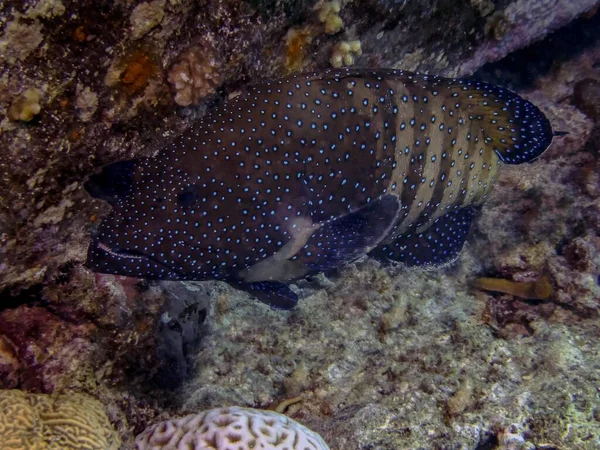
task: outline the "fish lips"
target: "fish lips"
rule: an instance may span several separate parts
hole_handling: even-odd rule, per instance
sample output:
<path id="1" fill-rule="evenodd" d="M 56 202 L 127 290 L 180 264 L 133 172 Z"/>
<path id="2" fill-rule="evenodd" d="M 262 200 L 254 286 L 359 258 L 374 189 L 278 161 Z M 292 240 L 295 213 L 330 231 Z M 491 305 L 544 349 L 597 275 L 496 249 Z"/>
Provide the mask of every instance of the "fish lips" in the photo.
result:
<path id="1" fill-rule="evenodd" d="M 171 280 L 180 280 L 185 279 L 185 275 L 151 256 L 133 249 L 113 248 L 99 239 L 95 237 L 89 245 L 85 265 L 92 271 L 101 273 L 134 277 L 137 278 Z"/>

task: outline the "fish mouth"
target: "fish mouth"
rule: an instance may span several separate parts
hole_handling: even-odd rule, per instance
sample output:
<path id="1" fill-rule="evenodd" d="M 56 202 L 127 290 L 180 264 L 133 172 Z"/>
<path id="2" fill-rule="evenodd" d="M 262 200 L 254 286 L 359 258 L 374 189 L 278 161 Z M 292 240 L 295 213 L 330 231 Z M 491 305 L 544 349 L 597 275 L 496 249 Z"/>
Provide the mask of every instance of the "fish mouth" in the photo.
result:
<path id="1" fill-rule="evenodd" d="M 171 266 L 151 256 L 134 249 L 118 248 L 114 248 L 97 239 L 93 239 L 89 246 L 85 265 L 94 272 L 107 273 L 116 275 L 131 276 L 139 278 L 178 280 L 185 279 L 185 274 Z"/>
<path id="2" fill-rule="evenodd" d="M 120 249 L 113 249 L 104 243 L 98 241 L 96 247 L 96 248 L 105 252 L 115 257 L 124 258 L 136 259 L 140 260 L 145 258 L 154 259 L 136 250 Z"/>

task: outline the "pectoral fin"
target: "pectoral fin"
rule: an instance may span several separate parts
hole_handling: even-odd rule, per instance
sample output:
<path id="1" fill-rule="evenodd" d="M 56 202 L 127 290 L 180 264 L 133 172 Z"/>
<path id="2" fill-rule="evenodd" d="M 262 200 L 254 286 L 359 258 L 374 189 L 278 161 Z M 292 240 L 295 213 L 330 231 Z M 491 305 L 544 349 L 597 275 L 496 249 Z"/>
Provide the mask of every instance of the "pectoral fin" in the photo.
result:
<path id="1" fill-rule="evenodd" d="M 396 221 L 400 210 L 400 202 L 398 196 L 387 194 L 360 209 L 325 223 L 311 236 L 306 245 L 293 259 L 302 262 L 309 272 L 320 272 L 335 268 L 355 260 L 369 252 L 383 240 L 389 233 Z"/>

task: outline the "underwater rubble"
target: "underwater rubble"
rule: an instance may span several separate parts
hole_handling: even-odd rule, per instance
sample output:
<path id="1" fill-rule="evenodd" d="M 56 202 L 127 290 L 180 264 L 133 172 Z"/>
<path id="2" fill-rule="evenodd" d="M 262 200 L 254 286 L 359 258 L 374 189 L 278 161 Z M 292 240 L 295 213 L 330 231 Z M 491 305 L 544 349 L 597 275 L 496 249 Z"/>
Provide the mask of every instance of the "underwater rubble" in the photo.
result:
<path id="1" fill-rule="evenodd" d="M 77 392 L 100 400 L 125 449 L 132 448 L 135 436 L 154 423 L 229 405 L 269 410 L 289 401 L 285 414 L 319 434 L 331 449 L 592 449 L 600 447 L 600 323 L 600 110 L 600 17 L 597 0 L 332 1 L 246 0 L 107 2 L 94 9 L 66 0 L 7 1 L 0 5 L 0 132 L 2 136 L 0 196 L 0 388 L 65 397 Z M 563 135 L 555 137 L 551 148 L 533 164 L 505 167 L 458 261 L 443 269 L 385 267 L 368 257 L 337 271 L 296 284 L 302 299 L 293 311 L 276 311 L 222 282 L 153 282 L 93 273 L 82 266 L 90 236 L 110 207 L 81 189 L 88 176 L 107 163 L 154 153 L 213 103 L 249 81 L 305 69 L 328 67 L 334 59 L 364 67 L 394 67 L 452 76 L 471 75 L 512 88 L 539 106 Z M 361 51 L 341 54 L 344 45 Z"/>

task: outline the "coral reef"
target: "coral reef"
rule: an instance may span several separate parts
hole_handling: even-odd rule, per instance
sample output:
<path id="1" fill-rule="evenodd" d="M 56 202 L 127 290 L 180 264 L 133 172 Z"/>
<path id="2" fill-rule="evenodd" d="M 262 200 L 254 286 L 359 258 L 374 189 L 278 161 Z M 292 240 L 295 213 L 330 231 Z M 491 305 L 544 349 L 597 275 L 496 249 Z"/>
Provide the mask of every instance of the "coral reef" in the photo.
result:
<path id="1" fill-rule="evenodd" d="M 333 44 L 326 39 L 319 37 L 324 33 L 330 35 L 334 35 L 344 30 L 344 23 L 340 15 L 343 4 L 348 2 L 320 0 L 313 8 L 318 24 L 309 19 L 302 27 L 291 28 L 286 35 L 286 67 L 288 72 L 301 71 L 309 62 L 307 57 L 310 49 L 310 44 L 315 40 L 321 51 L 328 51 L 331 55 L 329 61 L 333 67 L 339 67 L 353 65 L 356 57 L 362 54 L 360 40 L 344 41 Z"/>
<path id="2" fill-rule="evenodd" d="M 159 72 L 159 66 L 153 53 L 148 49 L 141 47 L 134 47 L 113 61 L 105 75 L 104 80 L 105 85 L 112 88 L 117 88 L 119 92 L 123 92 L 126 96 L 131 97 L 141 94 L 156 77 Z"/>
<path id="3" fill-rule="evenodd" d="M 136 449 L 141 450 L 173 450 L 180 449 L 201 450 L 209 446 L 224 450 L 249 450 L 257 448 L 265 449 L 286 448 L 292 450 L 330 450 L 322 438 L 299 423 L 279 413 L 239 407 L 230 407 L 211 410 L 154 425 L 147 429 L 136 438 Z"/>
<path id="4" fill-rule="evenodd" d="M 387 449 L 471 447 L 503 439 L 510 431 L 530 448 L 545 442 L 568 448 L 592 448 L 600 442 L 596 430 L 594 387 L 598 380 L 597 371 L 587 369 L 599 365 L 594 343 L 600 331 L 593 320 L 581 325 L 562 325 L 539 317 L 532 322 L 533 334 L 509 334 L 506 339 L 498 339 L 495 328 L 484 325 L 487 298 L 469 296 L 465 281 L 479 265 L 470 251 L 461 258 L 461 265 L 441 273 L 402 269 L 388 274 L 370 260 L 346 269 L 327 286 L 305 283 L 301 288 L 307 296 L 298 310 L 283 314 L 249 302 L 220 287 L 217 306 L 208 318 L 212 330 L 202 341 L 196 378 L 180 394 L 184 412 L 234 403 L 262 407 L 301 392 L 304 402 L 291 406 L 289 414 L 321 434 L 332 448 L 360 449 L 374 446 Z M 569 399 L 575 394 L 582 400 L 574 405 Z M 545 392 L 552 385 L 552 394 Z"/>
<path id="5" fill-rule="evenodd" d="M 15 346 L 5 337 L 3 335 L 0 339 L 0 389 L 12 389 L 18 386 L 19 382 L 18 374 L 21 368 L 20 363 L 15 350 Z"/>
<path id="6" fill-rule="evenodd" d="M 0 7 L 0 127 L 4 148 L 0 160 L 0 386 L 59 394 L 72 390 L 91 393 L 103 403 L 126 448 L 133 446 L 133 436 L 158 420 L 231 404 L 263 408 L 300 395 L 304 401 L 290 405 L 287 413 L 321 434 L 332 448 L 357 449 L 452 448 L 599 448 L 598 341 L 600 225 L 598 60 L 596 0 L 479 0 L 408 2 L 372 0 L 337 2 L 248 0 L 108 2 L 92 9 L 84 2 L 6 0 Z M 529 165 L 505 168 L 461 259 L 453 267 L 427 272 L 382 267 L 368 260 L 297 285 L 302 298 L 296 311 L 275 312 L 222 283 L 159 284 L 92 274 L 81 266 L 91 234 L 109 207 L 81 190 L 84 180 L 101 166 L 122 159 L 151 155 L 191 123 L 190 109 L 176 107 L 236 89 L 241 83 L 298 70 L 329 66 L 335 46 L 361 39 L 360 65 L 413 69 L 446 75 L 466 75 L 544 37 L 589 11 L 569 28 L 476 74 L 516 90 L 540 105 L 558 131 L 566 131 L 539 160 Z M 485 277 L 531 284 L 541 274 L 547 274 L 554 293 L 543 301 L 472 290 L 473 278 Z M 38 102 L 21 101 L 28 89 L 39 90 Z"/>
<path id="7" fill-rule="evenodd" d="M 84 374 L 89 368 L 93 355 L 93 345 L 85 338 L 94 332 L 94 325 L 85 322 L 80 325 L 71 324 L 67 327 L 56 315 L 44 308 L 33 306 L 22 312 L 15 309 L 4 310 L 0 315 L 0 326 L 5 341 L 11 352 L 20 362 L 20 370 L 13 375 L 17 377 L 18 385 L 27 389 L 45 392 L 52 392 L 56 389 L 80 387 L 85 378 Z M 54 345 L 56 350 L 47 352 Z M 11 382 L 13 388 L 17 386 Z"/>
<path id="8" fill-rule="evenodd" d="M 119 436 L 111 426 L 103 406 L 99 401 L 84 394 L 72 393 L 56 396 L 40 394 L 29 394 L 19 390 L 2 390 L 0 394 L 0 437 L 3 449 L 10 450 L 119 450 L 121 442 Z"/>
<path id="9" fill-rule="evenodd" d="M 5 309 L 0 314 L 0 380 L 2 388 L 21 388 L 37 392 L 62 392 L 73 390 L 94 393 L 107 405 L 111 420 L 118 425 L 118 430 L 126 442 L 133 440 L 132 429 L 143 427 L 156 416 L 155 396 L 161 398 L 163 388 L 175 389 L 192 372 L 195 349 L 202 334 L 208 306 L 208 298 L 201 287 L 179 283 L 163 283 L 153 286 L 140 285 L 137 280 L 95 276 L 86 271 L 75 269 L 63 275 L 69 282 L 58 286 L 47 286 L 42 297 L 53 307 L 34 306 Z"/>
<path id="10" fill-rule="evenodd" d="M 596 0 L 574 2 L 567 0 L 545 0 L 537 2 L 532 2 L 528 0 L 515 0 L 507 5 L 503 10 L 495 12 L 493 16 L 487 19 L 484 26 L 485 33 L 490 40 L 474 52 L 474 55 L 464 62 L 459 71 L 448 72 L 454 75 L 463 76 L 471 73 L 486 62 L 495 61 L 518 49 L 522 46 L 518 43 L 525 35 L 530 42 L 534 42 L 547 33 L 554 31 L 560 26 L 569 23 L 580 15 L 596 6 Z M 544 14 L 551 9 L 557 12 L 556 16 Z M 531 20 L 535 17 L 544 19 L 542 20 Z"/>
<path id="11" fill-rule="evenodd" d="M 574 102 L 582 111 L 597 122 L 600 122 L 600 80 L 596 79 L 586 78 L 577 83 L 574 88 Z"/>
<path id="12" fill-rule="evenodd" d="M 203 325 L 210 308 L 210 297 L 194 283 L 163 283 L 162 287 L 166 296 L 166 301 L 163 305 L 158 332 L 157 358 L 162 363 L 156 377 L 160 385 L 173 388 L 178 386 L 192 374 L 194 353 L 202 335 L 205 331 Z"/>
<path id="13" fill-rule="evenodd" d="M 185 81 L 183 66 L 172 74 L 188 103 L 215 89 L 224 78 L 230 85 L 287 71 L 288 46 L 284 37 L 291 27 L 315 20 L 321 31 L 313 39 L 289 48 L 301 48 L 306 60 L 293 56 L 292 70 L 328 65 L 334 41 L 324 31 L 313 2 L 237 2 L 213 0 L 195 5 L 180 2 L 160 9 L 161 2 L 152 1 L 108 4 L 97 10 L 80 5 L 37 1 L 26 5 L 10 0 L 1 11 L 4 27 L 0 39 L 4 79 L 0 88 L 0 112 L 13 102 L 15 94 L 37 85 L 44 94 L 44 113 L 33 128 L 2 123 L 3 134 L 11 150 L 0 156 L 2 164 L 14 167 L 0 185 L 0 221 L 3 225 L 1 245 L 0 289 L 25 289 L 43 281 L 55 279 L 61 266 L 84 258 L 91 216 L 98 216 L 102 207 L 79 190 L 83 178 L 100 166 L 119 159 L 151 154 L 187 125 L 174 114 L 163 67 L 172 67 L 178 56 L 200 44 L 208 58 L 200 94 L 188 95 L 194 90 Z M 465 4 L 465 8 L 446 8 L 441 0 L 422 5 L 373 0 L 347 3 L 340 12 L 344 22 L 351 25 L 352 40 L 360 37 L 365 64 L 449 72 L 475 69 L 487 61 L 494 60 L 560 26 L 596 4 L 591 0 L 550 2 L 537 0 L 531 5 L 532 11 L 544 10 L 542 15 L 522 14 L 510 34 L 510 46 L 500 46 L 484 37 L 480 5 Z M 97 95 L 96 119 L 81 123 L 90 116 L 77 106 L 78 85 Z M 63 218 L 54 225 L 36 218 L 62 203 Z M 142 17 L 142 30 L 157 23 L 162 11 L 162 20 L 145 35 L 133 41 L 131 25 Z M 219 56 L 214 68 L 209 62 Z M 140 14 L 150 8 L 151 15 Z M 65 197 L 73 204 L 64 203 Z M 543 24 L 537 25 L 543 15 Z"/>

